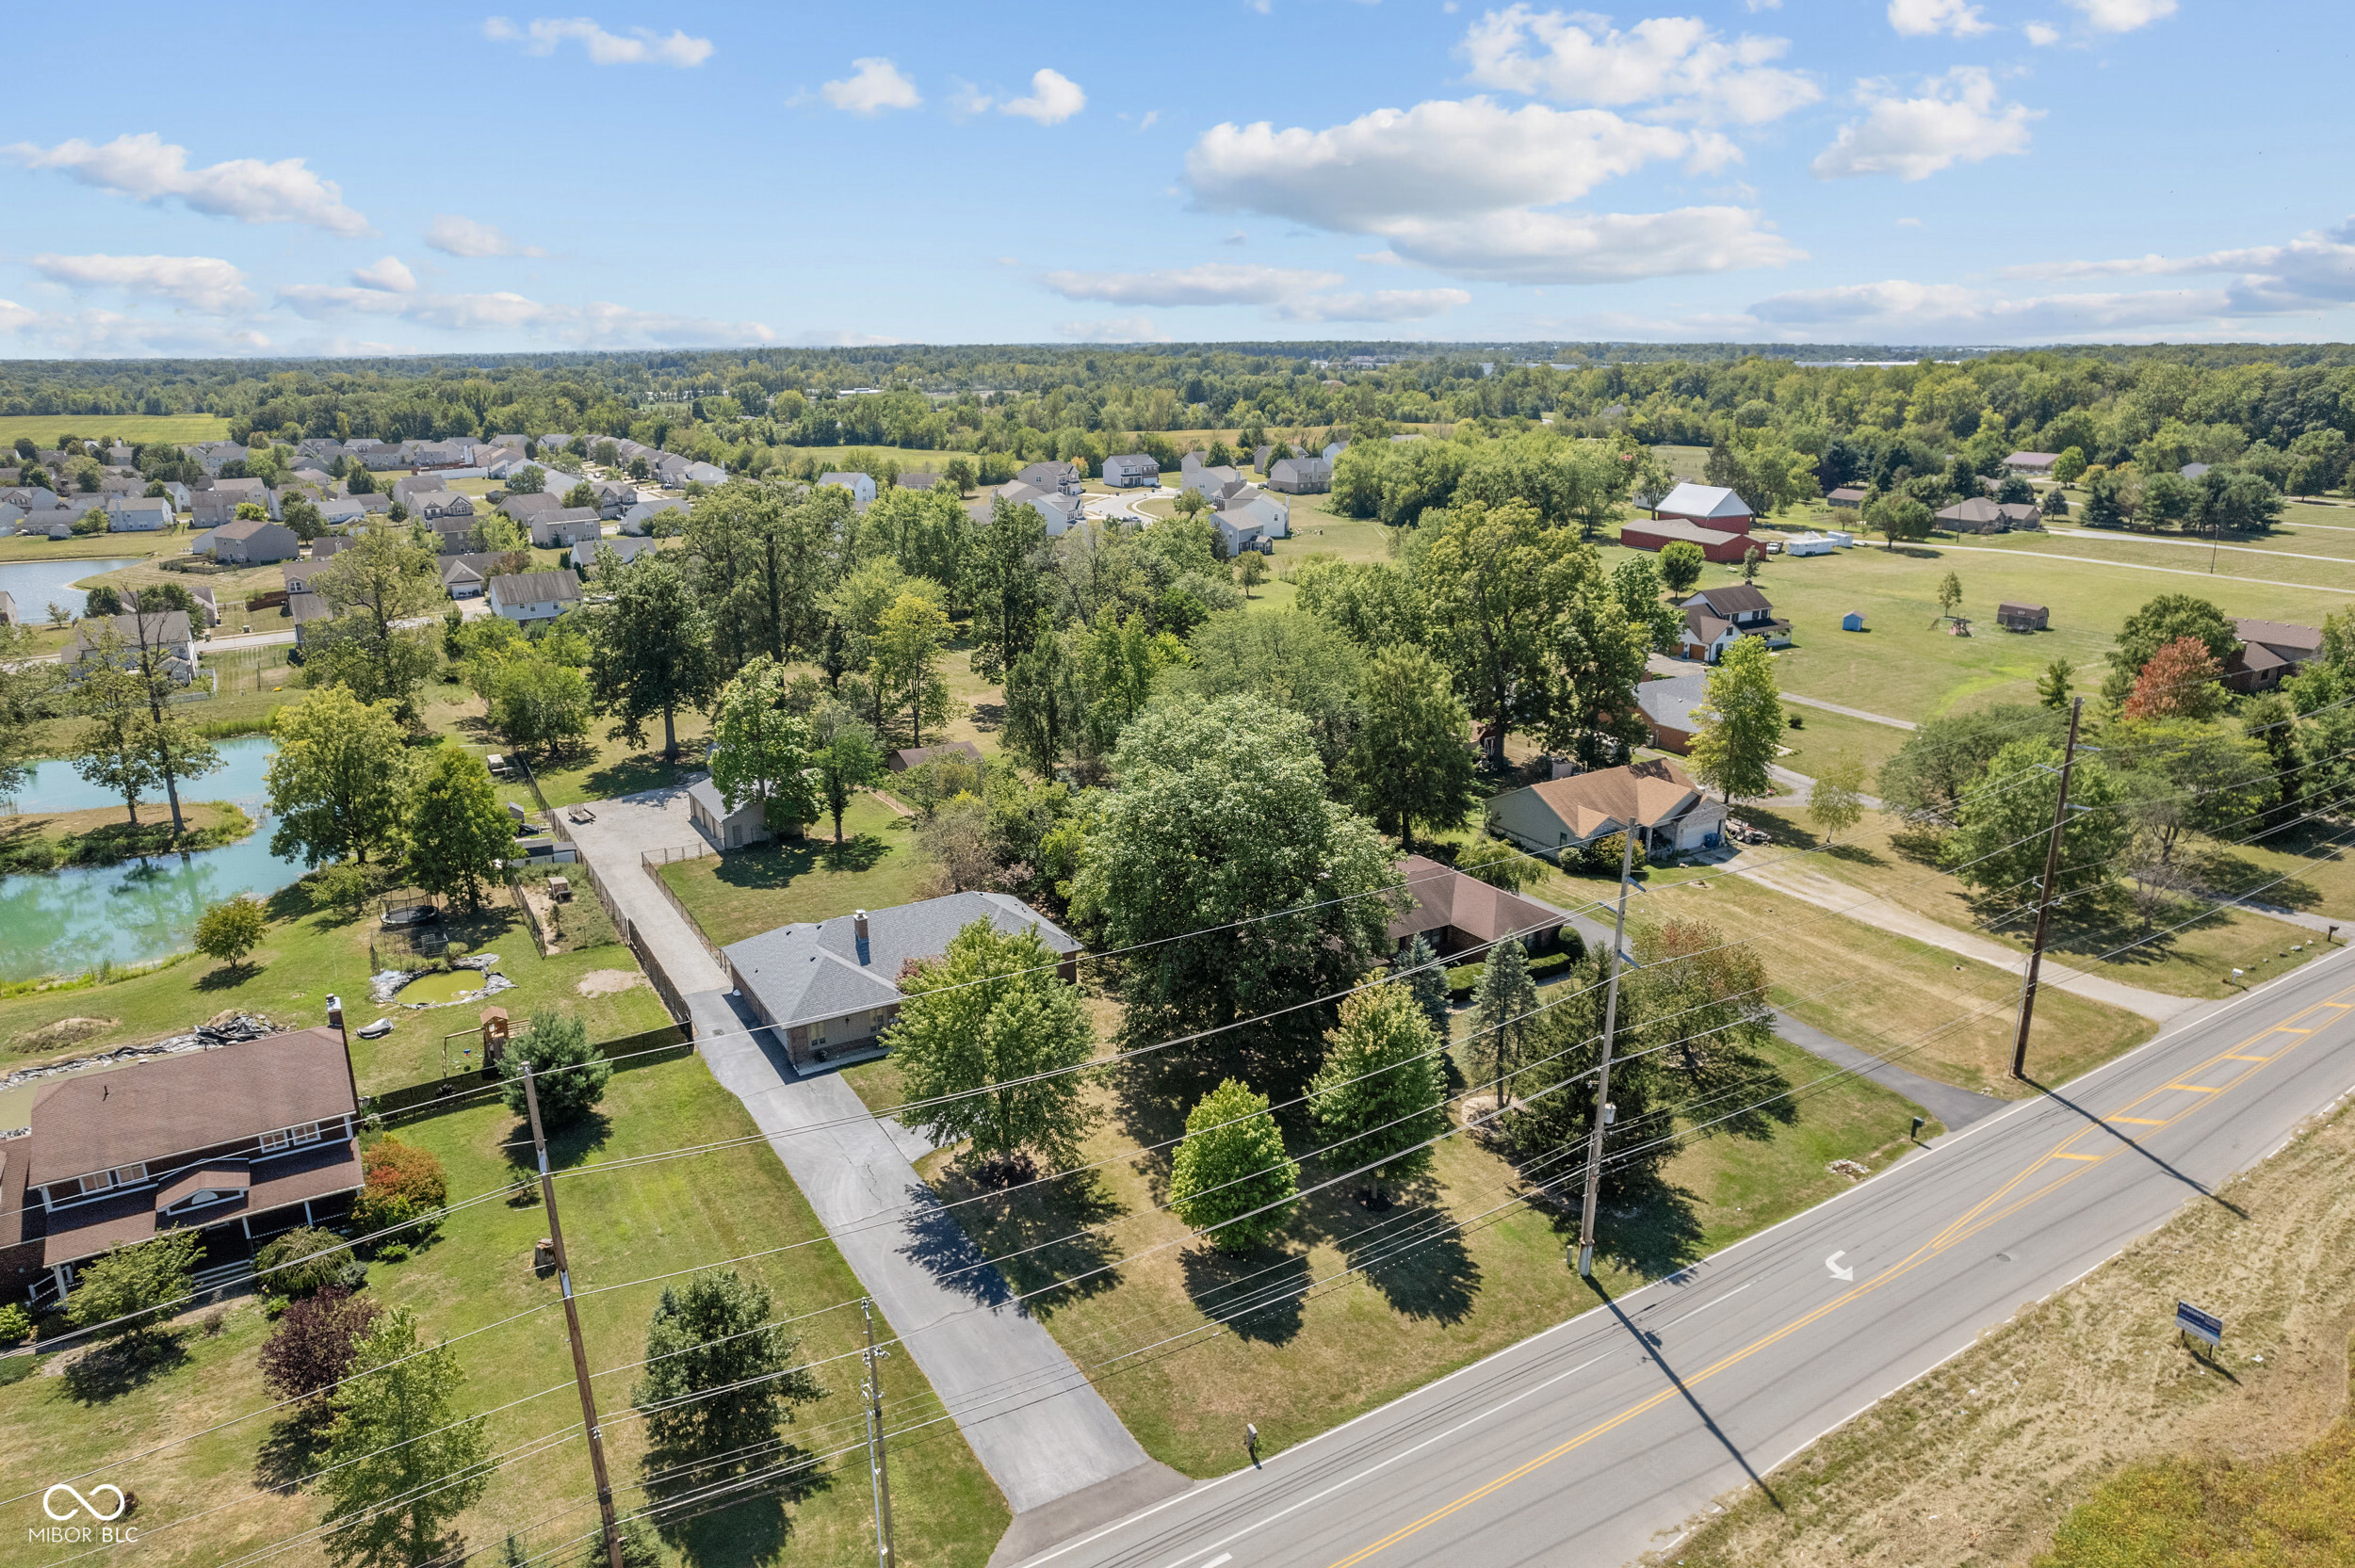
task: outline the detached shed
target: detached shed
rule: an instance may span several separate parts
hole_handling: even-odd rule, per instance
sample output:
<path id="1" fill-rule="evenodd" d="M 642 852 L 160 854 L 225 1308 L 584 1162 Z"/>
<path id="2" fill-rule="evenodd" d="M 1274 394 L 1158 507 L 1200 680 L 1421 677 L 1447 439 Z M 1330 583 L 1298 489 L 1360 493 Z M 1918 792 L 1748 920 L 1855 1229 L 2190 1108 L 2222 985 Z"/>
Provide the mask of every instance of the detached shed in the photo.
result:
<path id="1" fill-rule="evenodd" d="M 1865 630 L 1865 619 L 1861 613 L 1853 611 L 1843 614 L 1840 623 L 1843 632 L 1861 632 Z"/>
<path id="2" fill-rule="evenodd" d="M 2004 629 L 2016 632 L 2030 632 L 2049 629 L 2049 607 L 2042 606 L 2035 606 L 2012 602 L 2004 602 L 1999 605 L 1997 615 L 1998 624 Z"/>

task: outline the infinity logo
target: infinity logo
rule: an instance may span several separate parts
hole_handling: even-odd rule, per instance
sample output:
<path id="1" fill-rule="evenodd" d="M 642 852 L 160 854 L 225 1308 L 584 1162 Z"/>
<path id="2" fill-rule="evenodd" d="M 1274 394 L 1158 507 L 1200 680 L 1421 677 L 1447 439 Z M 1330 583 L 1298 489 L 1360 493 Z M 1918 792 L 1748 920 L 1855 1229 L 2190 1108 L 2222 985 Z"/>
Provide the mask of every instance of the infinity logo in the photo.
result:
<path id="1" fill-rule="evenodd" d="M 91 1496 L 86 1496 L 67 1483 L 56 1483 L 43 1494 L 42 1506 L 44 1513 L 54 1521 L 66 1522 L 75 1517 L 77 1510 L 72 1507 L 64 1513 L 57 1512 L 53 1506 L 53 1500 L 60 1492 L 73 1498 L 79 1511 L 87 1511 L 91 1517 L 102 1522 L 110 1522 L 122 1516 L 127 1502 L 123 1491 L 111 1483 L 104 1483 L 92 1488 Z M 111 1512 L 102 1512 L 91 1497 L 100 1492 L 111 1493 L 115 1500 Z"/>

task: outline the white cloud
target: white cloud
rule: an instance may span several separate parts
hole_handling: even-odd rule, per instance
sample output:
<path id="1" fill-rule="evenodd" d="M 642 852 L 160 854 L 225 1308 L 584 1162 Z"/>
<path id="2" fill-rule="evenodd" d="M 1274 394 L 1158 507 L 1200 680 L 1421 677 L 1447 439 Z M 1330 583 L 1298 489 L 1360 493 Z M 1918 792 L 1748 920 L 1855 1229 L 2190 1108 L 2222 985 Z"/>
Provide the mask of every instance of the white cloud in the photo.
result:
<path id="1" fill-rule="evenodd" d="M 236 159 L 190 170 L 187 148 L 165 142 L 153 132 L 125 135 L 100 146 L 75 137 L 47 149 L 24 141 L 0 148 L 0 154 L 29 169 L 57 169 L 87 185 L 150 202 L 177 200 L 194 211 L 252 223 L 300 222 L 349 237 L 371 233 L 366 218 L 344 203 L 339 186 L 310 170 L 300 157 L 268 163 L 255 159 Z"/>
<path id="2" fill-rule="evenodd" d="M 1031 77 L 1031 93 L 1026 97 L 1009 100 L 999 105 L 999 113 L 1030 119 L 1042 125 L 1056 125 L 1080 113 L 1086 104 L 1086 95 L 1080 86 L 1052 69 L 1041 68 Z"/>
<path id="3" fill-rule="evenodd" d="M 1562 111 L 1533 104 L 1509 111 L 1485 97 L 1460 101 L 1430 101 L 1407 110 L 1381 109 L 1325 131 L 1223 123 L 1205 133 L 1186 156 L 1186 180 L 1203 205 L 1221 210 L 1256 210 L 1342 232 L 1384 232 L 1394 221 L 1439 219 L 1574 200 L 1609 178 L 1632 171 L 1649 160 L 1681 156 L 1691 145 L 1683 132 L 1634 123 L 1604 110 Z"/>
<path id="4" fill-rule="evenodd" d="M 68 313 L 40 311 L 0 299 L 0 330 L 45 357 L 89 358 L 122 358 L 170 354 L 240 357 L 268 352 L 273 346 L 268 336 L 249 327 L 236 327 L 180 316 L 153 318 L 97 309 Z"/>
<path id="5" fill-rule="evenodd" d="M 2233 280 L 2225 292 L 2233 315 L 2270 315 L 2333 308 L 2355 302 L 2355 218 L 2332 230 L 2310 231 L 2286 244 L 2229 249 L 2182 258 L 2151 254 L 2136 258 L 2067 262 L 2006 269 L 2007 276 L 2087 277 L 2230 275 Z"/>
<path id="6" fill-rule="evenodd" d="M 1399 222 L 1385 229 L 1392 250 L 1405 260 L 1453 275 L 1495 282 L 1537 284 L 1602 283 L 1780 265 L 1803 253 L 1762 225 L 1757 211 L 1724 206 L 1687 208 L 1651 214 L 1599 214 L 1507 211 L 1440 222 Z"/>
<path id="7" fill-rule="evenodd" d="M 1819 179 L 1890 174 L 1913 182 L 1959 163 L 1973 163 L 1994 155 L 2024 154 L 2030 142 L 2029 122 L 2042 115 L 2017 103 L 2000 104 L 1993 77 L 1981 67 L 1957 67 L 1943 75 L 1925 80 L 1922 97 L 1901 98 L 1884 84 L 1860 82 L 1859 94 L 1867 110 L 1863 120 L 1842 126 L 1836 138 L 1810 166 Z"/>
<path id="8" fill-rule="evenodd" d="M 659 64 L 687 70 L 702 65 L 715 50 L 711 40 L 692 37 L 675 28 L 665 37 L 642 26 L 631 28 L 627 38 L 609 32 L 591 18 L 536 19 L 521 29 L 507 17 L 492 17 L 483 24 L 483 37 L 496 42 L 521 42 L 528 55 L 546 57 L 564 41 L 579 41 L 593 63 L 599 65 Z"/>
<path id="9" fill-rule="evenodd" d="M 1156 108 L 1145 112 L 1139 121 L 1136 127 L 1137 131 L 1141 133 L 1150 128 L 1158 121 L 1160 111 Z"/>
<path id="10" fill-rule="evenodd" d="M 2058 43 L 2062 36 L 2060 29 L 2042 22 L 2030 22 L 2023 25 L 2022 31 L 2030 44 L 2038 47 L 2050 47 Z"/>
<path id="11" fill-rule="evenodd" d="M 518 335 L 582 348 L 667 347 L 714 347 L 777 342 L 777 334 L 763 323 L 729 321 L 632 309 L 602 300 L 580 306 L 548 304 L 511 292 L 465 294 L 400 293 L 374 286 L 351 287 L 302 284 L 279 289 L 279 302 L 305 317 L 327 320 L 349 314 L 393 317 L 416 325 L 451 331 Z"/>
<path id="12" fill-rule="evenodd" d="M 853 59 L 853 73 L 846 79 L 823 83 L 820 92 L 834 108 L 863 115 L 873 115 L 886 109 L 912 109 L 923 102 L 914 84 L 900 72 L 890 59 L 879 56 Z"/>
<path id="13" fill-rule="evenodd" d="M 1099 321 L 1069 321 L 1058 324 L 1057 332 L 1075 341 L 1110 344 L 1141 342 L 1162 343 L 1172 341 L 1171 334 L 1157 326 L 1148 317 L 1135 315 Z"/>
<path id="14" fill-rule="evenodd" d="M 521 244 L 495 225 L 454 215 L 436 215 L 423 240 L 429 248 L 461 258 L 514 256 L 540 257 L 547 254 L 542 248 Z"/>
<path id="15" fill-rule="evenodd" d="M 1819 99 L 1822 91 L 1807 74 L 1773 66 L 1790 47 L 1785 39 L 1746 36 L 1729 42 L 1697 18 L 1648 18 L 1621 32 L 1601 17 L 1514 6 L 1486 15 L 1471 25 L 1462 45 L 1473 83 L 1562 102 L 1616 107 L 1646 105 L 1651 118 L 1761 124 Z"/>
<path id="16" fill-rule="evenodd" d="M 1992 25 L 1985 20 L 1981 8 L 1962 0 L 1889 0 L 1887 17 L 1893 29 L 1902 36 L 1915 37 L 1948 35 L 1959 39 L 1992 31 Z"/>
<path id="17" fill-rule="evenodd" d="M 2100 31 L 2114 33 L 2130 32 L 2173 14 L 2177 8 L 2177 0 L 2067 0 L 2068 4 L 2084 14 L 2091 26 Z"/>
<path id="18" fill-rule="evenodd" d="M 1066 299 L 1120 304 L 1169 307 L 1194 305 L 1272 304 L 1340 285 L 1345 280 L 1340 273 L 1223 263 L 1134 273 L 1056 271 L 1044 275 L 1045 286 Z"/>
<path id="19" fill-rule="evenodd" d="M 2229 311 L 2230 300 L 2221 290 L 2175 290 L 2135 293 L 2064 294 L 2011 299 L 1963 286 L 1892 281 L 1778 294 L 1753 306 L 1750 315 L 1765 326 L 1801 336 L 1821 335 L 1839 340 L 1939 341 L 1986 343 L 2114 336 L 2120 332 L 2187 326 L 2209 327 Z"/>
<path id="20" fill-rule="evenodd" d="M 397 293 L 414 293 L 417 287 L 416 279 L 411 269 L 395 255 L 387 255 L 375 264 L 353 270 L 350 276 L 354 284 L 361 287 Z"/>
<path id="21" fill-rule="evenodd" d="M 1276 305 L 1272 313 L 1281 319 L 1309 322 L 1348 321 L 1391 322 L 1424 319 L 1470 302 L 1471 294 L 1456 287 L 1415 290 L 1390 290 L 1310 296 Z"/>
<path id="22" fill-rule="evenodd" d="M 959 78 L 951 77 L 951 91 L 948 102 L 950 113 L 960 119 L 974 117 L 988 112 L 996 101 L 991 95 L 981 93 L 974 84 Z"/>
<path id="23" fill-rule="evenodd" d="M 227 315 L 247 311 L 256 303 L 255 297 L 244 284 L 245 273 L 225 260 L 208 257 L 41 254 L 32 257 L 31 267 L 47 280 L 74 288 L 107 287 L 167 300 L 211 315 Z"/>

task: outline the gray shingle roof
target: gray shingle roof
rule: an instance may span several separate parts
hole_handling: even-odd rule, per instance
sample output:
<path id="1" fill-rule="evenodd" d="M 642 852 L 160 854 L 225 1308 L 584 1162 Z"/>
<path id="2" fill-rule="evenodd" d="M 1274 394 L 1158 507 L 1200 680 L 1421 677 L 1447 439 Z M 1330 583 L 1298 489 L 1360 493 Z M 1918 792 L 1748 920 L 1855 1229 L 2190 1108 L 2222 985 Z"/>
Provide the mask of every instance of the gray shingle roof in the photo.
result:
<path id="1" fill-rule="evenodd" d="M 1006 894 L 967 892 L 870 912 L 868 949 L 861 955 L 852 915 L 786 926 L 723 949 L 740 982 L 777 1027 L 791 1026 L 894 1004 L 901 998 L 897 980 L 905 961 L 943 955 L 958 929 L 983 918 L 1004 932 L 1034 929 L 1051 950 L 1061 954 L 1077 953 L 1080 945 L 1039 913 Z"/>

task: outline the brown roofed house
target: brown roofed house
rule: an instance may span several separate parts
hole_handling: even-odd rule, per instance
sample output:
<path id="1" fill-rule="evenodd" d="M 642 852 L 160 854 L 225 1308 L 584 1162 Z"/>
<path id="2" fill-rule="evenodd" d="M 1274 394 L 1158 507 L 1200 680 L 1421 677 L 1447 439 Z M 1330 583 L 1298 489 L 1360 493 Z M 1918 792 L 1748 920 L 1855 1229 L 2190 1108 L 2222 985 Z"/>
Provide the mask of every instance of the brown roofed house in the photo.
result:
<path id="1" fill-rule="evenodd" d="M 960 741 L 926 747 L 901 749 L 886 753 L 886 765 L 891 771 L 903 772 L 932 761 L 951 757 L 966 759 L 979 766 L 983 760 L 983 755 L 973 742 Z"/>
<path id="2" fill-rule="evenodd" d="M 1389 923 L 1387 933 L 1394 946 L 1403 946 L 1416 935 L 1423 936 L 1438 955 L 1449 957 L 1484 955 L 1496 943 L 1514 938 L 1532 953 L 1551 950 L 1569 917 L 1564 911 L 1490 884 L 1422 856 L 1413 854 L 1395 863 L 1413 905 Z"/>
<path id="3" fill-rule="evenodd" d="M 1632 827 L 1648 856 L 1715 848 L 1722 840 L 1726 813 L 1723 804 L 1710 800 L 1696 783 L 1671 760 L 1661 758 L 1546 782 L 1500 794 L 1487 802 L 1487 829 L 1526 849 L 1558 856 Z"/>
<path id="4" fill-rule="evenodd" d="M 2235 619 L 2235 632 L 2244 644 L 2226 661 L 2223 683 L 2235 691 L 2251 692 L 2271 689 L 2322 652 L 2322 633 L 2315 628 L 2253 619 Z"/>

